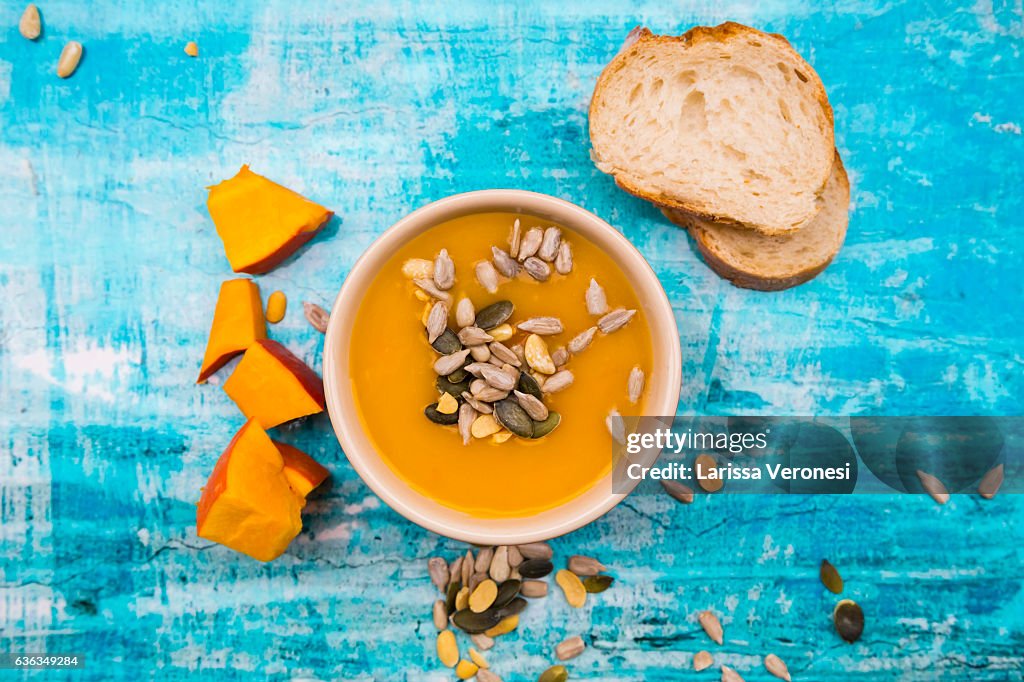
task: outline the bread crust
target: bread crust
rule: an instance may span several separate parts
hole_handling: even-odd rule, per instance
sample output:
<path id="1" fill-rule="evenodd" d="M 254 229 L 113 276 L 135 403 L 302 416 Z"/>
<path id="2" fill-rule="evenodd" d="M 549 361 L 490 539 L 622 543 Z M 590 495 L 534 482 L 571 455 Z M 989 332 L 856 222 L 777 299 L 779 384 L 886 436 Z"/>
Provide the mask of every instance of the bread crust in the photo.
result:
<path id="1" fill-rule="evenodd" d="M 687 45 L 696 45 L 706 41 L 724 43 L 733 38 L 750 35 L 781 43 L 792 52 L 795 59 L 814 75 L 815 99 L 824 112 L 830 130 L 834 125 L 834 115 L 823 84 L 816 72 L 791 45 L 787 39 L 779 34 L 767 33 L 745 25 L 730 21 L 714 26 L 695 26 L 679 36 L 655 35 L 647 27 L 637 27 L 630 31 L 621 50 L 603 70 L 597 81 L 588 111 L 588 120 L 594 120 L 596 108 L 602 89 L 614 74 L 624 68 L 630 58 L 636 55 L 645 43 L 670 43 L 677 42 Z M 777 235 L 794 232 L 804 227 L 814 219 L 816 212 L 812 212 L 799 224 L 792 226 L 767 225 L 744 223 L 714 210 L 711 206 L 677 199 L 648 191 L 632 182 L 624 173 L 614 169 L 611 174 L 618 186 L 625 191 L 654 204 L 659 208 L 683 211 L 708 221 L 747 227 L 764 234 Z M 827 172 L 815 192 L 819 197 L 823 191 L 829 176 Z M 593 145 L 593 129 L 590 134 Z"/>

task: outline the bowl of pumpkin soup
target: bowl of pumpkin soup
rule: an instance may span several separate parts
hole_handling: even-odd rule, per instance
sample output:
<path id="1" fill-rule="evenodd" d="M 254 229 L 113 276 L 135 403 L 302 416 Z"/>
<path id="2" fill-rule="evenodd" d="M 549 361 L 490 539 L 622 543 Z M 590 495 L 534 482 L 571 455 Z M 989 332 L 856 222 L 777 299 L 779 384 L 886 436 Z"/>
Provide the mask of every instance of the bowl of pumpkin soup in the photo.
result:
<path id="1" fill-rule="evenodd" d="M 325 339 L 324 378 L 328 412 L 344 452 L 363 480 L 390 506 L 411 521 L 446 536 L 477 544 L 518 544 L 552 538 L 578 528 L 608 511 L 628 493 L 612 490 L 611 469 L 616 417 L 675 414 L 680 388 L 680 348 L 674 315 L 656 275 L 633 245 L 603 220 L 576 205 L 542 194 L 512 190 L 488 190 L 452 196 L 420 208 L 384 232 L 353 266 L 336 300 Z"/>

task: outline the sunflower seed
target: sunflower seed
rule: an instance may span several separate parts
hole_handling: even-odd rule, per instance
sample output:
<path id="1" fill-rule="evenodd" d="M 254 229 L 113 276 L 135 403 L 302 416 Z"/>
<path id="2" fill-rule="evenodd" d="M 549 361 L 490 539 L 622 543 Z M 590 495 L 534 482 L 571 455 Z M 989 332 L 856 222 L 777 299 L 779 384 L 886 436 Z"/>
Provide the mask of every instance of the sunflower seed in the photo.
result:
<path id="1" fill-rule="evenodd" d="M 605 420 L 607 429 L 615 442 L 625 445 L 625 435 L 624 422 L 621 415 L 614 407 L 609 413 Z"/>
<path id="2" fill-rule="evenodd" d="M 564 330 L 562 323 L 558 317 L 534 317 L 518 323 L 517 328 L 522 331 L 540 335 L 552 335 L 562 333 Z"/>
<path id="3" fill-rule="evenodd" d="M 486 572 L 490 565 L 494 552 L 494 547 L 486 547 L 479 550 L 474 565 L 474 570 L 477 572 Z"/>
<path id="4" fill-rule="evenodd" d="M 540 421 L 534 423 L 533 439 L 538 439 L 548 435 L 557 428 L 560 423 L 560 414 L 551 410 L 547 419 Z"/>
<path id="5" fill-rule="evenodd" d="M 527 362 L 531 368 L 541 373 L 549 375 L 555 373 L 556 369 L 548 351 L 547 344 L 540 335 L 532 334 L 526 339 L 525 350 Z"/>
<path id="6" fill-rule="evenodd" d="M 448 617 L 444 600 L 439 599 L 434 602 L 432 615 L 434 624 L 437 630 L 441 631 L 447 628 L 448 622 Z"/>
<path id="7" fill-rule="evenodd" d="M 454 285 L 455 279 L 455 266 L 446 249 L 441 249 L 434 262 L 433 280 L 437 287 L 442 290 L 448 290 Z"/>
<path id="8" fill-rule="evenodd" d="M 471 550 L 467 550 L 467 553 L 464 557 L 461 567 L 461 582 L 467 589 L 467 597 L 470 590 L 468 587 L 473 571 L 475 559 L 474 558 Z"/>
<path id="9" fill-rule="evenodd" d="M 514 352 L 500 342 L 494 341 L 488 345 L 492 355 L 492 356 L 496 357 L 504 363 L 517 367 L 521 367 L 521 362 Z"/>
<path id="10" fill-rule="evenodd" d="M 785 663 L 775 654 L 767 654 L 764 659 L 764 664 L 769 673 L 787 682 L 791 682 L 791 676 Z"/>
<path id="11" fill-rule="evenodd" d="M 708 610 L 704 610 L 697 616 L 700 624 L 710 639 L 722 646 L 724 633 L 723 628 L 719 620 L 715 614 Z"/>
<path id="12" fill-rule="evenodd" d="M 534 579 L 542 578 L 550 574 L 553 569 L 553 565 L 551 561 L 547 559 L 534 558 L 524 561 L 519 567 L 520 574 L 525 578 Z"/>
<path id="13" fill-rule="evenodd" d="M 660 482 L 665 491 L 676 500 L 684 504 L 692 504 L 694 497 L 694 491 L 689 487 L 677 481 L 666 479 L 662 479 Z"/>
<path id="14" fill-rule="evenodd" d="M 1002 484 L 1004 479 L 1004 467 L 1002 463 L 987 472 L 978 485 L 978 492 L 981 497 L 985 499 L 990 499 L 994 498 Z"/>
<path id="15" fill-rule="evenodd" d="M 433 366 L 435 373 L 439 375 L 448 375 L 463 366 L 469 353 L 468 348 L 457 352 L 442 356 L 436 360 Z"/>
<path id="16" fill-rule="evenodd" d="M 613 584 L 614 580 L 613 576 L 603 575 L 597 575 L 584 578 L 582 582 L 587 592 L 591 594 L 601 593 L 607 590 Z"/>
<path id="17" fill-rule="evenodd" d="M 532 395 L 515 390 L 514 394 L 519 404 L 534 421 L 542 421 L 546 419 L 549 413 L 548 409 L 541 400 Z"/>
<path id="18" fill-rule="evenodd" d="M 458 584 L 459 588 L 461 588 L 461 566 L 463 559 L 462 555 L 448 563 L 449 573 L 449 587 L 453 584 Z"/>
<path id="19" fill-rule="evenodd" d="M 713 658 L 709 651 L 703 650 L 697 652 L 693 657 L 693 664 L 695 671 L 701 671 L 710 667 L 713 663 Z"/>
<path id="20" fill-rule="evenodd" d="M 503 400 L 509 395 L 509 391 L 501 390 L 487 384 L 486 386 L 473 395 L 476 399 L 483 402 L 492 403 Z"/>
<path id="21" fill-rule="evenodd" d="M 469 609 L 465 608 L 455 612 L 452 618 L 452 623 L 468 634 L 477 634 L 485 632 L 499 623 L 501 618 L 497 611 L 491 610 L 484 611 L 480 613 L 476 613 Z"/>
<path id="22" fill-rule="evenodd" d="M 449 580 L 449 576 L 447 564 L 443 558 L 439 557 L 431 557 L 428 561 L 428 572 L 432 582 L 440 591 L 444 592 Z"/>
<path id="23" fill-rule="evenodd" d="M 443 355 L 448 355 L 462 350 L 462 345 L 459 341 L 457 335 L 450 329 L 446 329 L 431 345 L 435 350 Z"/>
<path id="24" fill-rule="evenodd" d="M 520 246 L 522 238 L 522 232 L 520 220 L 517 218 L 514 222 L 510 232 L 509 243 L 509 255 L 513 258 L 517 258 L 519 253 Z"/>
<path id="25" fill-rule="evenodd" d="M 827 589 L 835 594 L 839 594 L 843 591 L 844 582 L 837 569 L 827 560 L 822 560 L 819 572 L 819 576 L 822 583 Z"/>
<path id="26" fill-rule="evenodd" d="M 552 360 L 557 368 L 560 368 L 569 362 L 570 356 L 569 352 L 563 345 L 553 351 L 551 354 Z"/>
<path id="27" fill-rule="evenodd" d="M 402 270 L 403 275 L 410 279 L 433 279 L 434 266 L 433 262 L 422 258 L 412 258 L 407 260 L 403 263 Z"/>
<path id="28" fill-rule="evenodd" d="M 551 267 L 545 262 L 536 257 L 529 257 L 523 263 L 523 268 L 534 280 L 543 282 L 549 278 L 551 273 Z"/>
<path id="29" fill-rule="evenodd" d="M 509 300 L 501 300 L 485 307 L 477 313 L 475 321 L 476 326 L 482 329 L 489 331 L 506 322 L 512 315 L 514 311 L 514 306 Z"/>
<path id="30" fill-rule="evenodd" d="M 314 303 L 304 301 L 302 305 L 305 317 L 311 326 L 318 331 L 322 333 L 326 333 L 329 321 L 329 313 L 322 307 Z"/>
<path id="31" fill-rule="evenodd" d="M 636 310 L 628 310 L 619 308 L 601 317 L 598 321 L 597 325 L 602 333 L 609 334 L 622 328 L 631 320 L 636 313 Z"/>
<path id="32" fill-rule="evenodd" d="M 490 354 L 488 360 L 488 364 L 495 367 L 499 367 L 499 368 L 505 364 L 499 359 Z M 489 353 L 489 346 L 488 351 Z"/>
<path id="33" fill-rule="evenodd" d="M 438 410 L 438 403 L 433 403 L 424 408 L 424 415 L 431 421 L 437 424 L 444 425 L 452 425 L 458 422 L 458 413 L 444 413 Z"/>
<path id="34" fill-rule="evenodd" d="M 475 321 L 475 310 L 472 301 L 466 297 L 462 297 L 457 304 L 455 314 L 457 325 L 461 328 L 467 327 L 473 325 Z"/>
<path id="35" fill-rule="evenodd" d="M 594 315 L 603 315 L 608 312 L 608 306 L 605 291 L 597 281 L 592 278 L 585 295 L 586 305 L 589 314 Z"/>
<path id="36" fill-rule="evenodd" d="M 634 366 L 630 372 L 627 384 L 628 390 L 628 396 L 631 403 L 636 404 L 643 392 L 645 381 L 645 375 L 642 369 L 638 366 Z"/>
<path id="37" fill-rule="evenodd" d="M 516 344 L 509 348 L 516 356 L 520 361 L 521 365 L 526 364 L 525 353 L 524 348 L 522 344 Z"/>
<path id="38" fill-rule="evenodd" d="M 561 240 L 561 230 L 557 227 L 552 226 L 547 228 L 543 234 L 542 241 L 537 253 L 538 257 L 547 262 L 552 262 L 556 257 Z"/>
<path id="39" fill-rule="evenodd" d="M 597 331 L 598 331 L 597 327 L 590 327 L 573 338 L 568 344 L 568 349 L 572 354 L 580 353 L 589 346 L 594 338 Z"/>
<path id="40" fill-rule="evenodd" d="M 572 555 L 568 561 L 568 569 L 578 576 L 594 576 L 607 569 L 604 565 L 595 559 L 581 555 Z"/>
<path id="41" fill-rule="evenodd" d="M 721 668 L 721 682 L 744 682 L 743 678 L 734 670 L 728 666 L 724 665 Z"/>
<path id="42" fill-rule="evenodd" d="M 489 579 L 487 576 L 486 572 L 474 572 L 470 577 L 468 585 L 471 593 L 475 590 L 478 585 L 482 582 Z"/>
<path id="43" fill-rule="evenodd" d="M 568 679 L 568 670 L 563 665 L 556 665 L 545 670 L 538 678 L 537 682 L 566 682 Z"/>
<path id="44" fill-rule="evenodd" d="M 469 350 L 473 360 L 477 363 L 486 363 L 491 360 L 491 354 L 490 349 L 485 345 L 481 344 L 479 345 L 471 346 Z"/>
<path id="45" fill-rule="evenodd" d="M 833 620 L 836 630 L 844 640 L 851 643 L 859 639 L 863 631 L 865 621 L 863 611 L 857 603 L 849 599 L 844 599 L 837 604 L 833 612 Z"/>
<path id="46" fill-rule="evenodd" d="M 495 246 L 492 246 L 492 259 L 495 269 L 502 275 L 511 279 L 516 277 L 520 270 L 520 266 L 518 262 L 505 251 Z"/>
<path id="47" fill-rule="evenodd" d="M 517 546 L 522 556 L 528 559 L 543 559 L 550 560 L 553 555 L 553 551 L 550 545 L 544 542 L 534 542 Z"/>
<path id="48" fill-rule="evenodd" d="M 463 400 L 481 414 L 492 414 L 492 407 L 485 403 L 478 401 L 468 390 L 461 393 Z"/>
<path id="49" fill-rule="evenodd" d="M 498 546 L 494 552 L 488 572 L 491 578 L 498 583 L 502 583 L 508 579 L 510 570 L 508 563 L 508 550 L 507 546 Z"/>
<path id="50" fill-rule="evenodd" d="M 517 402 L 507 399 L 503 399 L 494 404 L 494 415 L 499 423 L 514 434 L 524 438 L 532 438 L 534 429 L 533 421 L 522 407 Z M 507 548 L 506 550 L 506 563 L 507 561 Z"/>
<path id="51" fill-rule="evenodd" d="M 425 325 L 428 337 L 428 341 L 432 344 L 447 328 L 448 312 L 448 307 L 444 302 L 438 301 L 432 306 Z"/>
<path id="52" fill-rule="evenodd" d="M 538 228 L 530 228 L 523 237 L 521 243 L 517 257 L 521 262 L 535 255 L 541 245 L 544 233 L 542 229 Z"/>
<path id="53" fill-rule="evenodd" d="M 437 287 L 432 279 L 418 278 L 413 280 L 414 284 L 427 294 L 435 299 L 446 302 L 450 301 L 451 296 L 447 292 L 443 291 Z"/>
<path id="54" fill-rule="evenodd" d="M 574 382 L 574 374 L 569 370 L 560 370 L 548 378 L 544 383 L 542 388 L 543 392 L 548 394 L 557 392 L 569 387 Z"/>
<path id="55" fill-rule="evenodd" d="M 949 499 L 949 494 L 947 489 L 940 479 L 932 475 L 921 470 L 917 470 L 916 473 L 925 491 L 931 496 L 934 501 L 940 505 L 944 505 Z"/>
<path id="56" fill-rule="evenodd" d="M 471 427 L 478 415 L 477 410 L 467 401 L 460 405 L 458 412 L 457 418 L 458 429 L 464 445 L 468 445 L 471 439 Z"/>
<path id="57" fill-rule="evenodd" d="M 512 391 L 516 384 L 516 380 L 511 377 L 505 372 L 500 369 L 492 367 L 486 367 L 481 370 L 483 379 L 491 386 L 499 390 L 507 392 Z"/>
<path id="58" fill-rule="evenodd" d="M 571 246 L 569 242 L 563 240 L 559 246 L 557 254 L 554 263 L 555 269 L 559 274 L 564 275 L 570 274 L 573 268 L 573 254 Z"/>
<path id="59" fill-rule="evenodd" d="M 482 377 L 482 371 L 484 368 L 492 366 L 487 362 L 474 362 L 464 366 L 463 369 L 467 372 L 476 377 Z"/>
<path id="60" fill-rule="evenodd" d="M 69 41 L 65 45 L 60 54 L 57 65 L 57 75 L 61 78 L 68 78 L 74 73 L 78 66 L 84 49 L 79 41 Z"/>
<path id="61" fill-rule="evenodd" d="M 566 639 L 556 646 L 555 652 L 558 659 L 563 661 L 572 659 L 578 656 L 584 651 L 585 647 L 583 639 L 579 636 L 575 636 Z"/>
<path id="62" fill-rule="evenodd" d="M 569 605 L 575 608 L 582 608 L 585 604 L 587 593 L 578 576 L 571 571 L 563 569 L 558 571 L 556 575 L 556 582 L 562 590 Z"/>
<path id="63" fill-rule="evenodd" d="M 490 649 L 494 646 L 494 639 L 481 633 L 472 634 L 470 638 L 473 644 L 482 651 L 486 651 Z M 478 680 L 484 680 L 479 674 L 486 671 L 482 670 L 478 673 Z"/>
<path id="64" fill-rule="evenodd" d="M 478 281 L 485 290 L 492 294 L 497 291 L 499 283 L 498 274 L 494 267 L 490 261 L 481 261 L 475 265 L 475 274 Z"/>
<path id="65" fill-rule="evenodd" d="M 29 40 L 34 40 L 40 36 L 41 32 L 41 21 L 38 9 L 35 4 L 28 4 L 21 17 L 19 23 L 19 31 L 23 37 Z"/>
<path id="66" fill-rule="evenodd" d="M 458 332 L 458 337 L 461 343 L 465 346 L 475 346 L 491 342 L 493 339 L 487 332 L 480 328 L 475 326 L 466 326 Z"/>

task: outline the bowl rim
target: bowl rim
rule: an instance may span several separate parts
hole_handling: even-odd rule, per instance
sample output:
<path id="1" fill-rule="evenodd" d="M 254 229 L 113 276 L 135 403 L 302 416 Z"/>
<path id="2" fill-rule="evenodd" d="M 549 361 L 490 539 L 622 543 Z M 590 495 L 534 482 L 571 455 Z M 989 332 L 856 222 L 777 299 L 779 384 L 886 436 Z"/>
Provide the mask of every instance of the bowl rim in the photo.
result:
<path id="1" fill-rule="evenodd" d="M 610 491 L 612 472 L 587 491 L 556 506 L 527 517 L 475 517 L 463 512 L 455 515 L 467 519 L 466 525 L 440 520 L 422 508 L 432 506 L 455 512 L 402 482 L 378 452 L 368 434 L 360 434 L 370 445 L 366 453 L 351 430 L 365 432 L 360 416 L 342 410 L 345 387 L 352 394 L 347 358 L 336 362 L 334 349 L 341 345 L 348 356 L 348 340 L 345 336 L 362 303 L 361 283 L 374 279 L 380 268 L 405 242 L 446 220 L 475 213 L 506 211 L 535 215 L 568 227 L 591 241 L 610 241 L 612 249 L 599 245 L 623 271 L 635 291 L 642 302 L 650 328 L 656 365 L 668 380 L 662 381 L 660 394 L 647 398 L 653 414 L 675 414 L 681 388 L 681 349 L 674 313 L 660 280 L 638 249 L 621 233 L 594 213 L 563 199 L 531 191 L 511 189 L 488 189 L 455 194 L 429 203 L 409 213 L 379 235 L 361 254 L 346 276 L 333 305 L 323 347 L 323 378 L 327 408 L 334 432 L 345 455 L 364 483 L 394 511 L 421 527 L 450 538 L 480 545 L 513 545 L 555 538 L 577 529 L 603 516 L 632 492 L 639 481 L 632 482 L 625 493 Z M 557 511 L 579 506 L 582 499 L 598 495 L 597 490 L 607 480 L 609 491 L 595 503 L 560 519 Z M 367 458 L 376 458 L 401 484 L 399 491 L 376 474 Z M 666 326 L 671 326 L 673 342 L 665 343 Z M 503 528 L 487 530 L 488 525 L 499 525 Z M 658 351 L 666 351 L 668 357 L 661 357 Z"/>

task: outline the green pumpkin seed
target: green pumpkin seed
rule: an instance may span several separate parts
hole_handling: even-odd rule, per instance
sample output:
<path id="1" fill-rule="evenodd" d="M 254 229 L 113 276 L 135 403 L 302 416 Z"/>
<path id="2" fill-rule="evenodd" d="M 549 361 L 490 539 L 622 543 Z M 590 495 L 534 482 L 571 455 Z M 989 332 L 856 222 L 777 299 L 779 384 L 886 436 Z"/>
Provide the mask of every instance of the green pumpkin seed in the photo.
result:
<path id="1" fill-rule="evenodd" d="M 471 609 L 467 608 L 457 611 L 454 615 L 452 619 L 453 624 L 469 634 L 477 634 L 482 633 L 498 624 L 501 620 L 501 616 L 497 610 L 492 608 L 480 613 L 475 613 Z"/>
<path id="2" fill-rule="evenodd" d="M 461 588 L 461 583 L 458 581 L 454 581 L 449 584 L 447 588 L 445 603 L 446 613 L 451 613 L 454 611 L 456 598 L 458 593 Z"/>
<path id="3" fill-rule="evenodd" d="M 494 416 L 500 424 L 516 435 L 525 438 L 533 438 L 534 424 L 530 417 L 516 401 L 509 399 L 504 399 L 494 403 Z"/>
<path id="4" fill-rule="evenodd" d="M 828 560 L 823 560 L 820 567 L 820 580 L 828 590 L 836 594 L 841 594 L 844 584 L 842 578 L 835 567 Z"/>
<path id="5" fill-rule="evenodd" d="M 517 579 L 510 579 L 501 583 L 494 601 L 491 606 L 491 609 L 500 609 L 508 604 L 517 597 L 521 588 L 521 581 Z"/>
<path id="6" fill-rule="evenodd" d="M 475 321 L 476 326 L 486 331 L 494 328 L 504 323 L 512 316 L 514 309 L 513 304 L 507 300 L 503 300 L 492 304 L 484 308 L 477 313 Z"/>
<path id="7" fill-rule="evenodd" d="M 467 375 L 461 382 L 454 382 L 443 376 L 438 376 L 435 382 L 438 393 L 448 393 L 458 398 L 464 392 L 468 392 L 472 377 Z"/>
<path id="8" fill-rule="evenodd" d="M 542 673 L 538 678 L 537 682 L 566 682 L 569 676 L 566 667 L 562 665 L 557 665 L 549 668 Z"/>
<path id="9" fill-rule="evenodd" d="M 550 411 L 548 418 L 542 421 L 534 422 L 533 438 L 541 438 L 551 433 L 560 423 L 560 416 L 558 412 Z"/>
<path id="10" fill-rule="evenodd" d="M 527 605 L 527 601 L 521 597 L 516 597 L 503 607 L 499 609 L 501 618 L 505 618 L 513 615 L 517 615 L 524 611 Z"/>
<path id="11" fill-rule="evenodd" d="M 462 345 L 454 331 L 448 328 L 430 344 L 437 352 L 443 355 L 449 355 L 463 349 Z"/>
<path id="12" fill-rule="evenodd" d="M 518 568 L 520 575 L 525 578 L 534 579 L 542 578 L 550 574 L 553 569 L 553 565 L 551 561 L 542 559 L 530 559 L 522 563 Z"/>
<path id="13" fill-rule="evenodd" d="M 836 630 L 845 641 L 852 643 L 859 639 L 863 631 L 865 622 L 863 612 L 860 606 L 852 600 L 844 599 L 837 604 L 833 612 L 833 620 Z"/>
<path id="14" fill-rule="evenodd" d="M 438 403 L 434 403 L 424 408 L 424 413 L 429 420 L 437 424 L 446 425 L 455 425 L 458 421 L 458 413 L 448 414 L 441 413 L 437 409 Z"/>
<path id="15" fill-rule="evenodd" d="M 520 374 L 517 390 L 524 393 L 531 395 L 543 401 L 543 393 L 540 386 L 534 377 L 523 370 Z"/>
<path id="16" fill-rule="evenodd" d="M 447 375 L 448 380 L 454 384 L 458 384 L 462 382 L 467 378 L 468 374 L 463 368 L 460 368 L 455 371 Z"/>
<path id="17" fill-rule="evenodd" d="M 605 575 L 597 575 L 595 576 L 589 576 L 582 581 L 585 589 L 588 593 L 594 594 L 603 592 L 611 586 L 615 579 L 611 576 Z"/>

